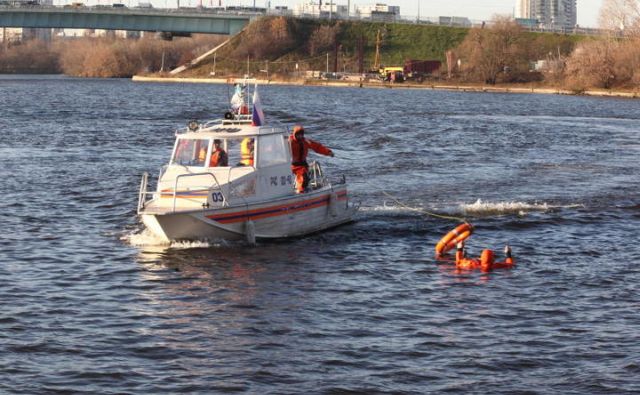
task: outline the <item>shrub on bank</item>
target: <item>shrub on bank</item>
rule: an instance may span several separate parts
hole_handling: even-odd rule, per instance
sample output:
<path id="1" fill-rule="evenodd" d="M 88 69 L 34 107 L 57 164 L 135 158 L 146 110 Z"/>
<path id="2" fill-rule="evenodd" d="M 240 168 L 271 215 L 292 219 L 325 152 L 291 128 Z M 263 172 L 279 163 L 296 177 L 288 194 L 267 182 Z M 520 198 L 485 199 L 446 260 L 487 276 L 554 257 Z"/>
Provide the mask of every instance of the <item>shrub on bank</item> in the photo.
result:
<path id="1" fill-rule="evenodd" d="M 589 88 L 611 89 L 615 87 L 620 88 L 630 88 L 637 87 L 640 83 L 640 39 L 635 38 L 622 41 L 614 39 L 606 38 L 596 40 L 586 41 L 580 44 L 567 60 L 565 82 L 568 88 L 575 91 L 583 91 Z"/>
<path id="2" fill-rule="evenodd" d="M 60 72 L 57 53 L 47 44 L 38 40 L 33 40 L 8 47 L 0 47 L 0 73 L 7 74 L 17 73 L 30 74 L 55 74 Z"/>
<path id="3" fill-rule="evenodd" d="M 128 40 L 116 38 L 82 38 L 56 41 L 49 43 L 33 40 L 6 48 L 0 48 L 0 73 L 62 73 L 73 76 L 86 77 L 129 77 L 140 73 L 160 71 L 162 67 L 167 71 L 189 61 L 222 41 L 221 36 L 201 35 L 190 38 L 178 38 L 170 42 L 160 40 L 153 38 L 145 38 L 138 40 Z"/>
<path id="4" fill-rule="evenodd" d="M 203 36 L 191 38 L 177 38 L 170 42 L 160 40 L 152 38 L 145 38 L 138 40 L 127 40 L 112 38 L 90 38 L 78 40 L 58 42 L 57 46 L 62 70 L 65 74 L 86 77 L 130 77 L 136 74 L 161 71 L 161 69 L 168 71 L 194 58 L 202 51 L 218 44 L 222 39 L 217 36 Z"/>

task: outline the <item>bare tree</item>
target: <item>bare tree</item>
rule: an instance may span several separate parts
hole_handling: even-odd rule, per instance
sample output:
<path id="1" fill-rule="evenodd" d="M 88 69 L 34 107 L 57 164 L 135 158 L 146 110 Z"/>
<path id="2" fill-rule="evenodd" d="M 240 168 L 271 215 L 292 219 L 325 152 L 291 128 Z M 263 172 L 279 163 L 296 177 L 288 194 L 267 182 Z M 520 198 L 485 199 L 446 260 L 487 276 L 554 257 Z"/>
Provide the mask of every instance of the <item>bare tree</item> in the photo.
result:
<path id="1" fill-rule="evenodd" d="M 614 32 L 620 32 L 625 35 L 640 36 L 640 0 L 604 0 L 599 15 L 599 24 L 601 28 Z"/>
<path id="2" fill-rule="evenodd" d="M 520 56 L 524 55 L 521 43 L 523 39 L 523 32 L 521 27 L 508 17 L 495 16 L 489 28 L 472 28 L 456 52 L 461 61 L 461 73 L 471 80 L 480 80 L 489 84 L 496 84 L 499 75 L 503 73 L 519 71 L 520 69 L 528 67 L 526 56 Z"/>
<path id="3" fill-rule="evenodd" d="M 619 46 L 618 41 L 611 39 L 598 39 L 600 40 L 587 41 L 580 43 L 568 59 L 566 65 L 565 73 L 567 86 L 574 91 L 583 91 L 589 88 L 600 88 L 609 89 L 616 83 L 615 66 L 615 56 Z"/>
<path id="4" fill-rule="evenodd" d="M 274 19 L 265 18 L 249 25 L 245 31 L 242 40 L 234 51 L 234 55 L 242 59 L 248 56 L 254 59 L 267 59 L 278 56 L 292 49 L 296 43 L 292 29 L 296 26 L 289 23 L 285 17 L 272 18 Z"/>
<path id="5" fill-rule="evenodd" d="M 310 55 L 314 56 L 320 53 L 325 52 L 332 48 L 335 44 L 337 35 L 339 31 L 339 25 L 321 25 L 313 31 L 309 39 L 308 46 Z"/>
<path id="6" fill-rule="evenodd" d="M 630 88 L 637 87 L 640 82 L 640 38 L 634 38 L 620 41 L 617 50 L 613 53 L 614 59 L 613 74 L 615 77 L 616 84 L 622 87 Z"/>

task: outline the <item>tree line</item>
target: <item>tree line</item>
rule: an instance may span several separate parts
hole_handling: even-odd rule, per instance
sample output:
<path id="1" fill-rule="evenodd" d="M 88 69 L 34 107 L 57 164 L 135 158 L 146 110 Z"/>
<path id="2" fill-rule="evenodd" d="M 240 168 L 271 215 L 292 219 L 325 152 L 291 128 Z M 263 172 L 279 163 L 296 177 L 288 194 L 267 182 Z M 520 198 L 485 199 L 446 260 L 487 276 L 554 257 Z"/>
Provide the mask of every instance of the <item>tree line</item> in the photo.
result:
<path id="1" fill-rule="evenodd" d="M 169 42 L 149 37 L 136 40 L 128 40 L 111 37 L 99 38 L 77 38 L 65 40 L 58 40 L 48 43 L 37 40 L 31 40 L 0 48 L 0 73 L 61 73 L 72 76 L 83 77 L 129 77 L 141 73 L 150 73 L 166 71 L 188 62 L 195 57 L 221 42 L 225 38 L 209 35 L 198 35 L 191 38 L 177 38 Z"/>
<path id="2" fill-rule="evenodd" d="M 462 44 L 453 50 L 459 60 L 458 77 L 464 81 L 489 84 L 539 81 L 548 85 L 563 87 L 578 92 L 591 88 L 612 89 L 635 89 L 640 87 L 640 38 L 634 34 L 623 35 L 615 34 L 605 36 L 584 38 L 578 42 L 563 41 L 555 48 L 536 45 L 520 26 L 508 19 L 498 17 L 490 28 L 472 28 Z M 532 64 L 537 61 L 540 67 L 532 73 Z"/>

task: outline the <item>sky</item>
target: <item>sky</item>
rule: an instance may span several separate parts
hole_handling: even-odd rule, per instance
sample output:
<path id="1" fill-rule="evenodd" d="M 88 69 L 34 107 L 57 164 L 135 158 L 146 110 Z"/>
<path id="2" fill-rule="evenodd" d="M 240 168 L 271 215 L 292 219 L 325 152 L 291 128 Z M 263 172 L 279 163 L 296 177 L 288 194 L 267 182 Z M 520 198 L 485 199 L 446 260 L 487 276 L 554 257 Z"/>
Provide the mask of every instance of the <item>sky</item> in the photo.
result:
<path id="1" fill-rule="evenodd" d="M 494 14 L 513 15 L 516 0 L 351 0 L 351 5 L 368 5 L 378 3 L 399 6 L 401 15 L 412 19 L 420 15 L 421 19 L 434 18 L 441 16 L 462 16 L 476 21 L 489 20 Z M 236 5 L 251 6 L 255 3 L 256 7 L 266 7 L 269 1 L 272 7 L 279 6 L 287 6 L 291 9 L 297 3 L 310 2 L 308 0 L 180 0 L 180 5 L 194 7 L 201 4 L 205 6 L 218 5 L 219 1 L 223 5 Z M 597 27 L 598 14 L 603 0 L 577 0 L 577 24 L 583 27 Z M 160 8 L 175 7 L 177 0 L 85 0 L 86 5 L 109 4 L 113 2 L 121 2 L 129 6 L 135 6 L 139 1 L 145 3 L 149 2 Z M 346 5 L 348 0 L 333 0 L 335 4 Z M 54 4 L 65 3 L 78 0 L 54 0 Z M 319 0 L 313 0 L 315 4 Z M 326 2 L 331 0 L 322 0 Z"/>
<path id="2" fill-rule="evenodd" d="M 420 1 L 420 16 L 430 17 L 443 15 L 450 16 L 465 16 L 472 20 L 489 20 L 493 14 L 503 14 L 512 15 L 514 11 L 516 0 L 384 0 L 390 5 L 400 5 L 400 10 L 402 15 L 417 15 L 417 5 Z M 580 26 L 587 27 L 597 27 L 598 14 L 600 10 L 603 0 L 577 0 L 577 22 Z M 354 1 L 364 1 L 362 0 L 351 0 Z"/>

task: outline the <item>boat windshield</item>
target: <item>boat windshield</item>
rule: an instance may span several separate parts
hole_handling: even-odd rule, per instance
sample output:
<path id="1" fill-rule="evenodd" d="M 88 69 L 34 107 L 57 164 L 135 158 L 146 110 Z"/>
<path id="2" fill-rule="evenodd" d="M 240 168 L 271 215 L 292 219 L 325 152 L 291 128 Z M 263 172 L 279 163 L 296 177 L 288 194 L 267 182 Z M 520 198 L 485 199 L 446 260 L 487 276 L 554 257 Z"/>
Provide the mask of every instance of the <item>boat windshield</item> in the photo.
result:
<path id="1" fill-rule="evenodd" d="M 285 140 L 281 134 L 273 134 L 271 135 L 261 136 L 259 140 L 259 167 L 265 167 L 284 163 L 288 163 L 288 160 L 286 151 Z"/>
<path id="2" fill-rule="evenodd" d="M 178 139 L 178 140 L 171 164 L 176 164 L 184 166 L 204 166 L 206 162 L 207 154 L 209 143 L 209 139 Z"/>
<path id="3" fill-rule="evenodd" d="M 243 138 L 219 139 L 213 139 L 213 147 L 211 138 L 179 138 L 177 142 L 175 150 L 171 164 L 186 166 L 209 167 L 244 166 L 255 166 L 255 138 L 251 137 Z"/>

